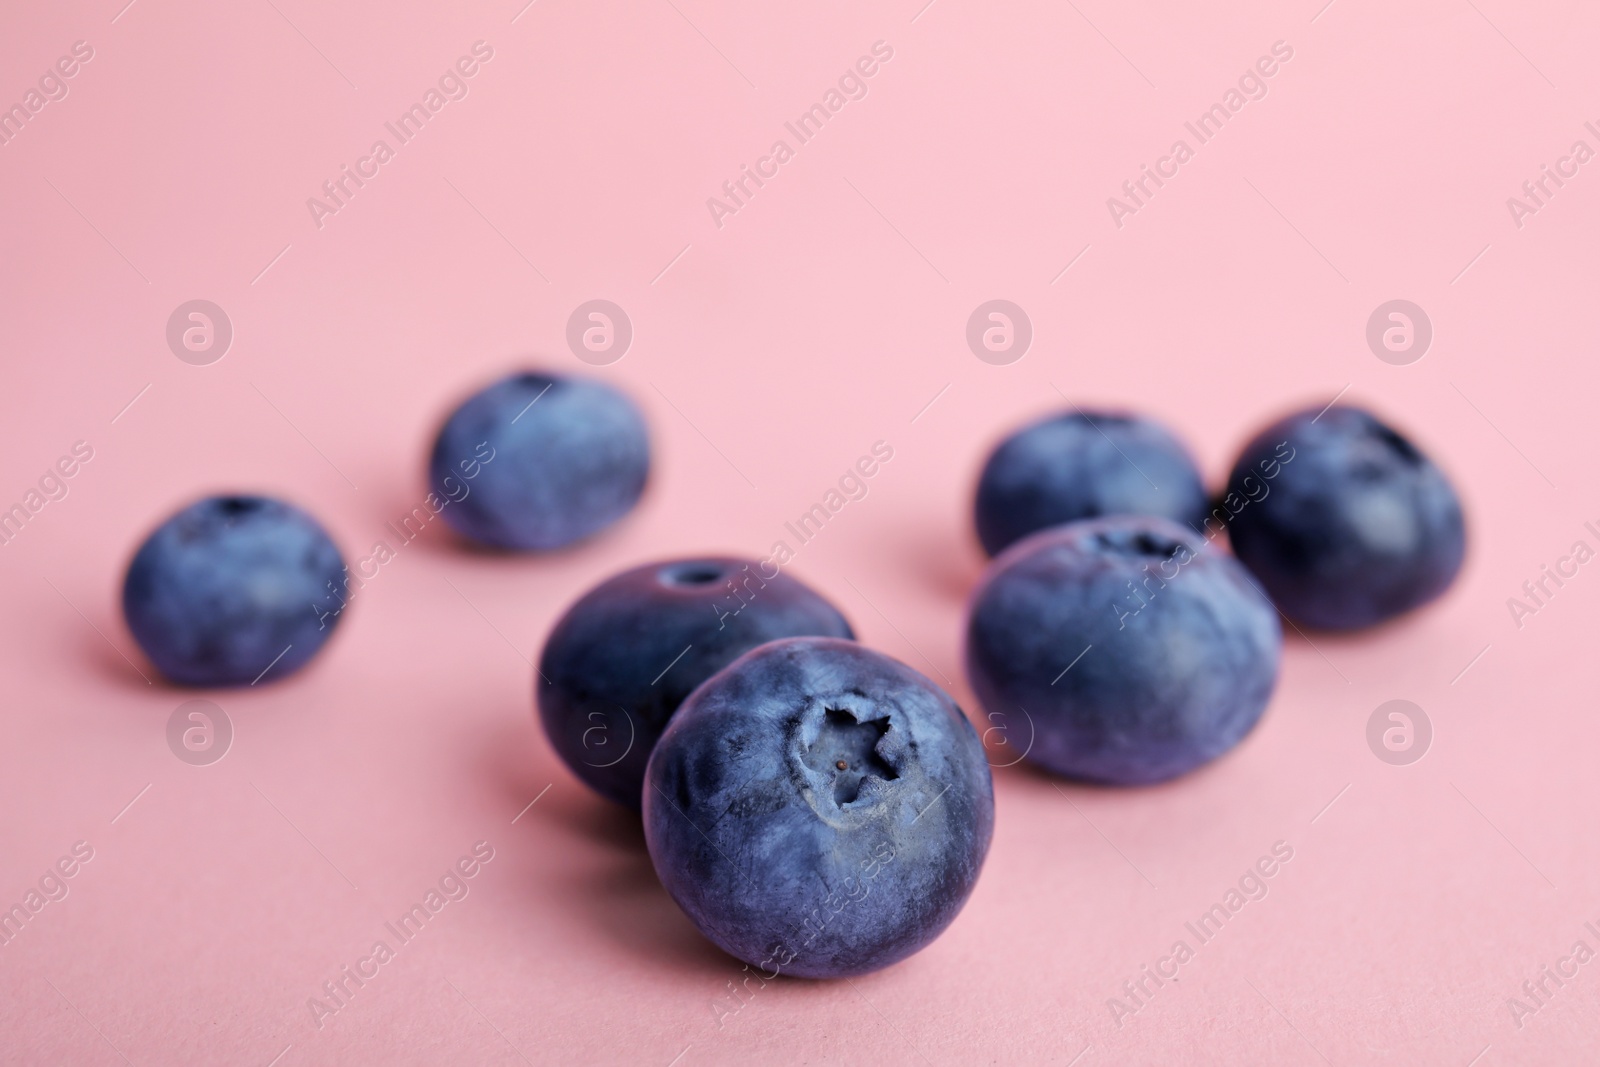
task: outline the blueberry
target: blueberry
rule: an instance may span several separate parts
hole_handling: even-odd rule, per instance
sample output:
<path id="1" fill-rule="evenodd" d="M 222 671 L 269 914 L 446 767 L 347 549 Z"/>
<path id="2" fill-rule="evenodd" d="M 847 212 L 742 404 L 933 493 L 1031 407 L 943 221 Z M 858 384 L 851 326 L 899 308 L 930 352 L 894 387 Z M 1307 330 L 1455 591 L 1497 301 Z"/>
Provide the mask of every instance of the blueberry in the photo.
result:
<path id="1" fill-rule="evenodd" d="M 1465 528 L 1460 501 L 1446 476 L 1410 441 L 1362 409 L 1341 405 L 1299 412 L 1274 423 L 1245 446 L 1233 470 L 1223 505 L 1233 549 L 1288 617 L 1307 627 L 1340 630 L 1365 627 L 1407 611 L 1440 596 L 1458 574 L 1465 551 Z"/>
<path id="2" fill-rule="evenodd" d="M 980 477 L 975 503 L 976 531 L 986 552 L 992 557 L 1019 539 L 1046 528 L 1078 520 L 1118 514 L 1157 515 L 1197 529 L 1205 516 L 1208 500 L 1193 459 L 1183 445 L 1159 423 L 1135 415 L 1075 410 L 1038 420 L 1007 437 L 991 452 Z"/>
<path id="3" fill-rule="evenodd" d="M 854 638 L 850 625 L 834 606 L 802 582 L 779 571 L 765 578 L 760 563 L 725 557 L 656 562 L 619 573 L 583 595 L 555 625 L 543 649 L 536 687 L 539 714 L 553 747 L 574 773 L 603 796 L 638 810 L 647 760 L 670 717 L 695 687 L 748 650 L 775 638 L 808 635 Z"/>
<path id="4" fill-rule="evenodd" d="M 967 631 L 966 657 L 969 679 L 984 708 L 1008 726 L 1008 741 L 1033 735 L 1026 758 L 1053 772 L 1076 779 L 1122 785 L 1153 783 L 1180 775 L 1228 751 L 1252 729 L 1266 706 L 1277 675 L 1282 637 L 1276 612 L 1242 566 L 1197 535 L 1164 519 L 1126 516 L 1083 521 L 1035 534 L 1010 548 L 992 563 L 972 596 Z"/>
<path id="5" fill-rule="evenodd" d="M 632 509 L 643 492 L 650 464 L 649 440 L 642 414 L 626 396 L 609 386 L 593 380 L 541 373 L 518 373 L 495 382 L 461 404 L 445 422 L 434 445 L 429 471 L 432 491 L 450 504 L 441 513 L 449 525 L 465 537 L 492 547 L 519 550 L 548 550 L 561 547 L 605 529 Z"/>
<path id="6" fill-rule="evenodd" d="M 774 641 L 747 653 L 699 687 L 672 718 L 648 765 L 643 811 L 649 853 L 664 886 L 704 935 L 767 980 L 778 974 L 818 978 L 858 975 L 893 964 L 926 946 L 953 921 L 974 886 L 990 843 L 994 817 L 991 779 L 981 743 L 959 708 L 925 677 L 895 660 L 845 640 L 801 637 Z"/>
<path id="7" fill-rule="evenodd" d="M 263 496 L 229 495 L 205 498 L 177 512 L 145 539 L 129 566 L 123 589 L 123 610 L 132 635 L 161 674 L 174 683 L 192 686 L 246 686 L 265 676 L 277 681 L 306 664 L 335 630 L 343 604 L 344 560 L 326 532 L 309 514 L 287 503 Z"/>

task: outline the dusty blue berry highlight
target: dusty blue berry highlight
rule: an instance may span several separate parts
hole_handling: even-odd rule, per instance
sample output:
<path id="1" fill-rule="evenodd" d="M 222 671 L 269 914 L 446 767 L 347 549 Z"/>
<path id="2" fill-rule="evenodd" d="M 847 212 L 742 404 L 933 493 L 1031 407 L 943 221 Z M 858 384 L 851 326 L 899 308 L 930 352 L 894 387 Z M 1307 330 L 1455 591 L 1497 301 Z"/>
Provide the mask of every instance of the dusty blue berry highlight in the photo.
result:
<path id="1" fill-rule="evenodd" d="M 1234 552 L 1259 580 L 1285 615 L 1304 627 L 1334 630 L 1358 629 L 1397 616 L 1437 598 L 1450 586 L 1461 568 L 1467 544 L 1461 502 L 1447 476 L 1410 440 L 1359 407 L 1338 405 L 1296 412 L 1265 429 L 1244 448 L 1230 476 L 1225 505 L 1236 512 L 1227 523 Z"/>
<path id="2" fill-rule="evenodd" d="M 979 739 L 959 708 L 926 677 L 883 655 L 839 639 L 801 637 L 770 642 L 734 661 L 695 691 L 674 715 L 648 763 L 643 823 L 650 854 L 663 885 L 707 938 L 761 974 L 824 978 L 858 975 L 896 963 L 927 945 L 952 922 L 972 891 L 990 843 L 994 816 L 990 774 Z"/>
<path id="3" fill-rule="evenodd" d="M 280 680 L 305 665 L 333 633 L 343 609 L 344 561 L 330 537 L 309 514 L 287 503 L 264 496 L 230 495 L 205 498 L 179 511 L 150 534 L 132 559 L 123 586 L 123 609 L 130 632 L 160 673 L 173 683 L 191 686 L 236 686 Z"/>
<path id="4" fill-rule="evenodd" d="M 1164 781 L 1198 767 L 1230 750 L 1253 728 L 1265 709 L 1277 676 L 1282 638 L 1277 613 L 1243 567 L 1198 535 L 1164 519 L 1126 516 L 1079 522 L 1041 532 L 1014 545 L 992 563 L 973 595 L 968 618 L 966 656 L 969 680 L 987 712 L 1003 715 L 1007 723 L 1031 722 L 1033 738 L 1025 758 L 1059 775 L 1103 784 L 1136 785 Z"/>
<path id="5" fill-rule="evenodd" d="M 646 763 L 669 718 L 698 685 L 747 651 L 776 638 L 809 635 L 854 638 L 849 623 L 831 603 L 799 580 L 759 562 L 720 556 L 662 561 L 633 568 L 609 579 L 584 594 L 556 623 L 542 651 L 535 686 L 539 714 L 547 736 L 567 766 L 584 782 L 609 799 L 639 809 Z"/>
<path id="6" fill-rule="evenodd" d="M 651 463 L 647 427 L 637 406 L 622 393 L 596 380 L 530 372 L 504 377 L 468 399 L 450 415 L 438 434 L 430 461 L 429 476 L 432 492 L 453 502 L 441 513 L 450 527 L 471 540 L 499 549 L 544 551 L 564 547 L 609 527 L 633 509 L 645 488 Z"/>
<path id="7" fill-rule="evenodd" d="M 1186 448 L 1170 431 L 1149 418 L 1123 413 L 1076 409 L 1036 421 L 1008 436 L 992 451 L 981 473 L 975 501 L 975 521 L 979 540 L 992 557 L 1019 539 L 1046 528 L 1078 520 L 1118 514 L 1156 515 L 1197 529 L 1206 514 L 1207 497 L 1195 463 Z"/>

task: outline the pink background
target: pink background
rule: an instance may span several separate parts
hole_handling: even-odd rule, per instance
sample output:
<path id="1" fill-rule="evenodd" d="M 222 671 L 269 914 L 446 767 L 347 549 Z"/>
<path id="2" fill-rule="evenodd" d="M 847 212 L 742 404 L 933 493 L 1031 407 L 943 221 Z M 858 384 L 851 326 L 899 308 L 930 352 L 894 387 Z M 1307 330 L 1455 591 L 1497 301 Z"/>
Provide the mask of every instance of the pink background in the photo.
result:
<path id="1" fill-rule="evenodd" d="M 688 0 L 313 4 L 307 0 L 76 0 L 11 6 L 0 19 L 0 103 L 16 100 L 79 39 L 95 56 L 1 153 L 0 504 L 10 506 L 79 439 L 95 456 L 1 553 L 0 903 L 10 905 L 80 839 L 95 856 L 0 954 L 0 1036 L 5 1063 L 1060 1063 L 1510 1064 L 1593 1059 L 1600 963 L 1589 963 L 1518 1027 L 1506 1002 L 1600 922 L 1596 714 L 1595 563 L 1518 629 L 1505 603 L 1599 519 L 1593 431 L 1598 162 L 1517 227 L 1505 202 L 1597 120 L 1596 11 L 1573 0 L 1221 4 L 820 2 L 789 8 Z M 563 606 L 610 571 L 651 558 L 718 550 L 760 555 L 879 438 L 895 457 L 791 566 L 837 601 L 868 643 L 930 674 L 979 718 L 959 665 L 963 599 L 982 567 L 968 517 L 972 482 L 986 447 L 1016 421 L 1074 401 L 1134 406 L 1170 422 L 1219 480 L 1239 443 L 1269 417 L 1346 388 L 1430 449 L 1457 479 L 1470 514 L 1471 556 L 1457 586 L 1435 607 L 1359 637 L 1289 637 L 1279 689 L 1262 725 L 1232 756 L 1176 784 L 1126 793 L 1058 784 L 1018 766 L 996 771 L 997 834 L 980 885 L 946 936 L 906 963 L 852 983 L 775 982 L 729 1015 L 736 964 L 703 941 L 656 883 L 635 821 L 590 795 L 554 758 L 531 716 L 530 659 Z M 424 450 L 448 405 L 488 377 L 528 361 L 603 377 L 640 401 L 654 432 L 657 468 L 637 513 L 603 537 L 568 553 L 506 560 L 465 552 L 437 527 L 383 568 L 314 665 L 285 683 L 214 694 L 237 731 L 221 763 L 189 767 L 167 750 L 166 719 L 191 693 L 152 683 L 116 606 L 126 558 L 151 525 L 201 491 L 240 488 L 281 493 L 318 513 L 354 561 L 421 497 Z M 306 1003 L 480 839 L 496 851 L 470 888 L 318 1030 Z M 480 38 L 495 54 L 454 101 L 319 230 L 305 204 Z M 1105 204 L 1279 39 L 1295 51 L 1255 100 L 1119 230 Z M 705 203 L 881 39 L 895 52 L 855 100 L 719 230 Z M 1145 1008 L 1117 1024 L 1106 1004 L 1280 839 L 1295 857 Z M 168 314 L 194 297 L 220 303 L 236 329 L 227 357 L 209 367 L 180 363 L 163 340 Z M 620 363 L 588 369 L 563 341 L 571 310 L 601 296 L 627 309 L 636 339 Z M 1395 697 L 1416 701 L 1434 723 L 1432 750 L 1410 767 L 1380 763 L 1364 740 L 1368 715 Z M 1392 367 L 1366 348 L 1367 315 L 1393 297 L 1425 307 L 1437 336 L 1421 362 Z M 1027 309 L 1036 337 L 1019 363 L 981 363 L 963 341 L 971 309 L 998 296 Z"/>

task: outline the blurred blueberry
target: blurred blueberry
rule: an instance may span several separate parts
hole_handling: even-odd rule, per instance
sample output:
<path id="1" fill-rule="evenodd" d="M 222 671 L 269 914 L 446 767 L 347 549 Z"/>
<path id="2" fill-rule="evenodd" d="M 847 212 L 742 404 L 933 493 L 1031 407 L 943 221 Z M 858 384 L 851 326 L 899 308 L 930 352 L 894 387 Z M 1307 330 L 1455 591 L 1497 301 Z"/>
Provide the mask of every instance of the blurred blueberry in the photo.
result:
<path id="1" fill-rule="evenodd" d="M 333 632 L 343 608 L 344 561 L 328 534 L 309 514 L 287 503 L 261 496 L 227 495 L 206 498 L 179 511 L 155 530 L 140 547 L 129 566 L 123 589 L 123 609 L 131 633 L 161 674 L 174 683 L 192 686 L 252 685 L 260 677 L 278 681 L 306 664 Z"/>
<path id="2" fill-rule="evenodd" d="M 977 533 L 986 552 L 992 557 L 1016 541 L 1039 530 L 1077 520 L 1117 514 L 1157 515 L 1197 529 L 1206 514 L 1207 497 L 1195 463 L 1183 445 L 1159 423 L 1136 415 L 1075 410 L 1038 420 L 1008 436 L 990 454 L 979 480 L 975 509 Z"/>
<path id="3" fill-rule="evenodd" d="M 546 550 L 563 547 L 608 527 L 632 509 L 644 489 L 650 465 L 649 437 L 640 411 L 625 395 L 599 381 L 540 373 L 519 373 L 499 380 L 466 400 L 452 413 L 438 434 L 429 466 L 432 491 L 451 502 L 441 514 L 455 530 L 474 541 L 503 549 Z"/>
<path id="4" fill-rule="evenodd" d="M 1438 597 L 1451 583 L 1462 565 L 1465 549 L 1464 519 L 1458 496 L 1446 476 L 1410 441 L 1360 408 L 1339 405 L 1297 412 L 1272 425 L 1245 446 L 1230 476 L 1227 511 L 1237 510 L 1228 523 L 1233 552 L 1250 569 L 1286 616 L 1305 626 L 1338 630 L 1364 627 L 1402 613 Z"/>
<path id="5" fill-rule="evenodd" d="M 605 797 L 638 810 L 647 760 L 669 718 L 695 687 L 748 650 L 775 638 L 808 635 L 854 638 L 850 625 L 834 606 L 810 588 L 772 566 L 770 578 L 760 563 L 725 556 L 651 563 L 618 574 L 584 594 L 555 625 L 544 647 L 535 686 L 540 717 L 553 747 L 576 775 Z"/>
<path id="6" fill-rule="evenodd" d="M 958 707 L 924 676 L 896 661 L 846 640 L 802 637 L 773 641 L 742 656 L 698 688 L 672 718 L 649 763 L 644 798 L 644 831 L 657 875 L 691 920 L 709 939 L 767 979 L 779 974 L 820 978 L 858 975 L 896 963 L 930 943 L 954 920 L 975 884 L 990 842 L 994 816 L 990 773 L 979 738 Z"/>
<path id="7" fill-rule="evenodd" d="M 1076 779 L 1122 785 L 1153 783 L 1180 775 L 1230 750 L 1255 726 L 1268 701 L 1278 673 L 1281 636 L 1277 613 L 1243 567 L 1192 532 L 1157 517 L 1122 516 L 1080 522 L 1038 533 L 1013 546 L 992 563 L 972 596 L 965 652 L 969 679 L 985 710 L 1009 715 L 1024 711 L 1036 734 L 1027 758 L 1050 771 Z"/>

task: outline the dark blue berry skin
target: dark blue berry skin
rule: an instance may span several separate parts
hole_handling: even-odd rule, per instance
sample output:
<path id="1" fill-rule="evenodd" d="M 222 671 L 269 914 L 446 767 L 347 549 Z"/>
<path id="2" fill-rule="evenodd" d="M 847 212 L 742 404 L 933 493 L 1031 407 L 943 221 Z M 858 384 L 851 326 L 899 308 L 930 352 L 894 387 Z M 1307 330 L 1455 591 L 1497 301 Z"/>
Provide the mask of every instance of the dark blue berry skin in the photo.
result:
<path id="1" fill-rule="evenodd" d="M 1161 518 L 1124 516 L 1085 521 L 1042 532 L 1012 546 L 991 564 L 973 595 L 968 618 L 966 653 L 969 680 L 987 712 L 1004 716 L 1009 744 L 1033 734 L 1026 758 L 1058 775 L 1117 786 L 1147 784 L 1178 776 L 1226 753 L 1254 727 L 1269 700 L 1278 672 L 1282 636 L 1276 611 L 1242 566 L 1195 534 Z"/>
<path id="2" fill-rule="evenodd" d="M 667 723 L 684 699 L 702 682 L 755 646 L 783 637 L 812 635 L 854 639 L 850 624 L 836 608 L 808 586 L 774 568 L 770 578 L 760 563 L 725 556 L 649 563 L 614 576 L 582 596 L 555 625 L 543 649 L 535 687 L 540 718 L 553 747 L 578 778 L 609 799 L 639 810 L 647 760 Z"/>
<path id="3" fill-rule="evenodd" d="M 563 547 L 608 527 L 632 509 L 644 491 L 650 464 L 649 432 L 635 403 L 608 385 L 588 379 L 538 373 L 519 373 L 499 380 L 463 402 L 446 421 L 436 440 L 430 463 L 430 486 L 436 494 L 453 502 L 440 513 L 455 531 L 486 546 L 515 550 L 549 550 Z"/>
<path id="4" fill-rule="evenodd" d="M 766 980 L 779 974 L 815 978 L 850 977 L 886 967 L 920 950 L 947 928 L 970 895 L 989 847 L 994 817 L 990 772 L 979 738 L 958 707 L 924 676 L 894 660 L 846 640 L 791 637 L 749 651 L 697 689 L 672 718 L 648 765 L 643 822 L 651 859 L 665 887 L 705 936 Z"/>
<path id="5" fill-rule="evenodd" d="M 160 673 L 175 684 L 201 687 L 239 686 L 285 678 L 311 659 L 336 628 L 343 605 L 344 562 L 334 542 L 309 514 L 291 505 L 265 496 L 212 496 L 184 508 L 157 528 L 142 544 L 129 566 L 123 589 L 123 609 L 130 632 Z"/>
<path id="6" fill-rule="evenodd" d="M 1439 597 L 1459 573 L 1465 551 L 1465 528 L 1460 500 L 1446 476 L 1412 443 L 1362 409 L 1341 405 L 1298 412 L 1265 429 L 1243 449 L 1229 480 L 1229 492 L 1238 511 L 1227 524 L 1234 554 L 1249 568 L 1285 615 L 1304 627 L 1345 631 L 1370 626 Z M 1278 474 L 1269 480 L 1261 476 L 1275 464 Z"/>
<path id="7" fill-rule="evenodd" d="M 1020 539 L 1042 529 L 1084 519 L 1121 514 L 1157 515 L 1197 530 L 1206 515 L 1207 496 L 1194 460 L 1179 440 L 1157 422 L 1139 416 L 1077 409 L 1039 420 L 1010 435 L 993 450 L 983 469 L 976 494 L 975 513 L 978 538 L 991 557 Z"/>

